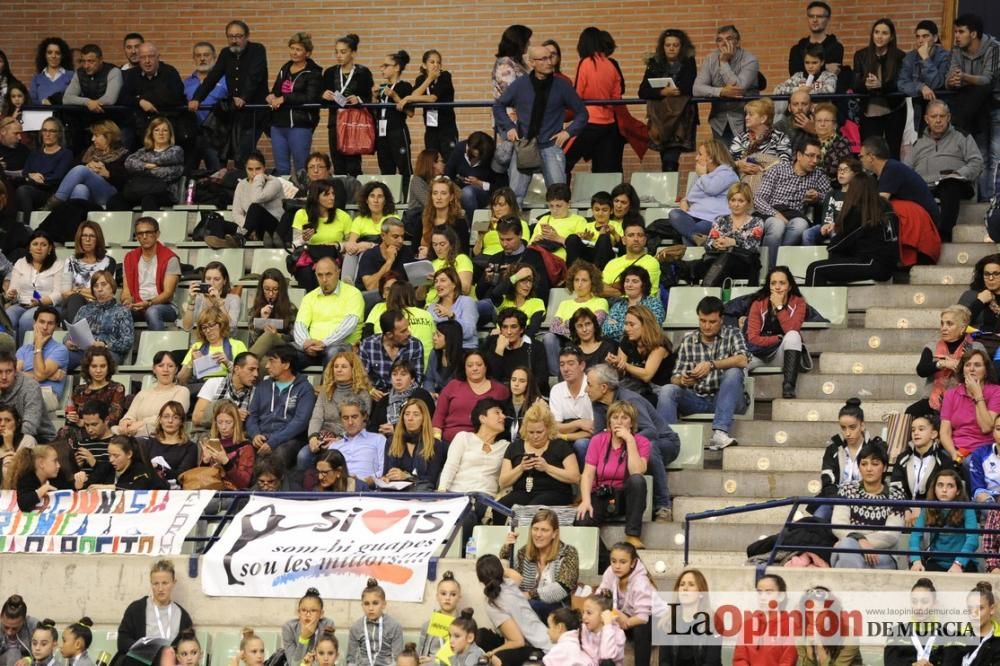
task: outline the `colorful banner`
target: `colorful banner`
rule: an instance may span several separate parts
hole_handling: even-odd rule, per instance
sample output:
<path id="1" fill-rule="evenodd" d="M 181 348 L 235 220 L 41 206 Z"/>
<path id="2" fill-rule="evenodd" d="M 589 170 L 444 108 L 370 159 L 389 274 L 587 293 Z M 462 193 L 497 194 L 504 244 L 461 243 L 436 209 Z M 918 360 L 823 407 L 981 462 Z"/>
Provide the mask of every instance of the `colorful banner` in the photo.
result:
<path id="1" fill-rule="evenodd" d="M 468 502 L 465 498 L 431 501 L 386 499 L 376 494 L 314 501 L 274 499 L 254 495 L 231 522 L 203 560 L 202 588 L 206 594 L 216 596 L 275 597 L 300 598 L 309 587 L 316 587 L 324 598 L 359 600 L 368 578 L 377 578 L 391 601 L 422 601 L 429 561 L 451 532 Z"/>
<path id="2" fill-rule="evenodd" d="M 213 491 L 88 491 L 59 491 L 48 494 L 41 510 L 24 513 L 19 510 L 14 491 L 0 491 L 0 552 L 6 553 L 127 554 L 152 556 L 181 554 L 183 542 L 214 495 Z"/>

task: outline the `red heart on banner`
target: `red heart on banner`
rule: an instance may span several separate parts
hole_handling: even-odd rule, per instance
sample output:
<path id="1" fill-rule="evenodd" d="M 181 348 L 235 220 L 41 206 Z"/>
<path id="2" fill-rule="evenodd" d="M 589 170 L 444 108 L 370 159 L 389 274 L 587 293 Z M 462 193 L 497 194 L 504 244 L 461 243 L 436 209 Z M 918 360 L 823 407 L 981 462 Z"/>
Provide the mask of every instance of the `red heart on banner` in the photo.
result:
<path id="1" fill-rule="evenodd" d="M 383 510 L 372 510 L 362 514 L 362 519 L 368 529 L 373 533 L 378 533 L 386 529 L 390 528 L 408 515 L 409 511 L 405 509 L 400 509 L 390 513 Z"/>

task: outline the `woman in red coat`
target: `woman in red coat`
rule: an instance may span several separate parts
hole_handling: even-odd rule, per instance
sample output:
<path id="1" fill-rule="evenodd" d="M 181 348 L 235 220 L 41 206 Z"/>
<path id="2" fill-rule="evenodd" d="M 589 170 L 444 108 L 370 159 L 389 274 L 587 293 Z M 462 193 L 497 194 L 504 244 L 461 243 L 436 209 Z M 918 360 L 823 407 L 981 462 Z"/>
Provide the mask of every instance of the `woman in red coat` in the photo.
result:
<path id="1" fill-rule="evenodd" d="M 748 348 L 752 355 L 749 369 L 760 367 L 783 367 L 782 398 L 794 398 L 803 349 L 801 330 L 806 316 L 807 304 L 787 266 L 776 266 L 769 271 L 764 285 L 755 295 L 748 313 L 746 328 Z"/>
<path id="2" fill-rule="evenodd" d="M 578 160 L 592 160 L 591 171 L 597 173 L 612 173 L 621 172 L 624 143 L 619 133 L 613 106 L 587 106 L 589 119 L 584 129 L 571 145 L 566 156 L 566 173 L 570 173 Z M 580 34 L 577 49 L 580 59 L 576 73 L 576 91 L 582 99 L 620 99 L 622 95 L 622 77 L 616 66 L 607 56 L 607 42 L 604 34 L 597 27 L 587 27 Z"/>

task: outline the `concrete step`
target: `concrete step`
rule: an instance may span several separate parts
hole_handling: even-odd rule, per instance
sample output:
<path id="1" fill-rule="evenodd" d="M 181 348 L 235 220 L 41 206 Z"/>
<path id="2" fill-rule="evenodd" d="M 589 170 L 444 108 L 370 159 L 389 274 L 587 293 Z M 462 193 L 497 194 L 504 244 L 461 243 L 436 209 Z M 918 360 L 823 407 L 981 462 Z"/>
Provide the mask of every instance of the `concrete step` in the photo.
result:
<path id="1" fill-rule="evenodd" d="M 819 361 L 819 376 L 831 374 L 891 374 L 913 376 L 915 367 L 920 357 L 919 353 L 854 352 L 852 352 L 826 352 L 821 355 Z"/>
<path id="2" fill-rule="evenodd" d="M 744 545 L 775 532 L 773 525 L 747 523 L 736 525 L 727 525 L 716 522 L 705 521 L 697 523 L 697 529 L 691 529 L 691 550 L 705 552 L 724 552 L 743 549 Z M 648 549 L 656 551 L 683 551 L 685 541 L 683 516 L 676 515 L 674 523 L 644 523 L 641 537 Z M 619 522 L 601 527 L 601 539 L 605 544 L 611 545 L 625 539 L 624 524 Z"/>
<path id="3" fill-rule="evenodd" d="M 709 551 L 693 550 L 689 552 L 687 567 L 702 569 L 706 567 L 730 566 L 734 567 L 745 566 L 747 558 L 745 550 L 719 551 Z M 670 551 L 648 550 L 640 551 L 642 560 L 650 572 L 655 572 L 662 562 L 662 569 L 667 572 L 681 572 L 685 569 L 684 556 L 683 550 Z M 673 588 L 668 586 L 658 588 L 662 590 L 669 590 Z M 669 585 L 673 586 L 673 580 Z"/>
<path id="4" fill-rule="evenodd" d="M 867 309 L 864 319 L 865 328 L 933 329 L 937 330 L 940 326 L 940 310 L 933 308 L 914 308 L 875 307 Z"/>
<path id="5" fill-rule="evenodd" d="M 783 447 L 765 447 L 737 446 L 728 448 L 723 451 L 723 473 L 760 470 L 770 473 L 789 472 L 811 474 L 812 469 L 818 472 L 811 476 L 817 476 L 822 464 L 823 451 L 819 449 L 790 449 Z"/>
<path id="6" fill-rule="evenodd" d="M 819 481 L 822 453 L 822 449 L 808 449 L 804 452 L 798 451 L 784 451 L 778 447 L 769 450 L 753 447 L 747 447 L 748 454 L 743 453 L 743 447 L 728 447 L 727 451 L 741 449 L 734 455 L 739 462 L 736 469 L 727 471 L 715 469 L 689 470 L 670 475 L 667 480 L 672 497 L 703 495 L 707 493 L 716 493 L 721 497 L 745 498 L 749 501 L 764 499 L 778 499 L 790 496 L 817 494 L 821 488 Z M 779 462 L 785 454 L 802 454 L 795 458 L 803 463 L 791 471 L 785 469 L 769 471 L 770 464 Z M 723 457 L 723 466 L 727 465 Z"/>
<path id="7" fill-rule="evenodd" d="M 986 243 L 982 242 L 964 243 L 951 242 L 943 244 L 940 257 L 937 265 L 945 265 L 974 266 L 979 259 L 988 255 L 997 253 L 998 249 L 997 244 L 990 242 Z"/>
<path id="8" fill-rule="evenodd" d="M 749 524 L 777 526 L 783 525 L 789 514 L 790 507 L 783 506 L 736 513 L 710 518 L 698 522 L 729 524 Z M 674 501 L 674 508 L 675 519 L 683 520 L 688 513 L 698 513 L 732 507 L 748 506 L 759 502 L 747 502 L 735 497 L 730 500 L 714 497 L 677 497 Z M 772 527 L 766 534 L 777 532 L 776 528 Z M 805 515 L 803 506 L 802 515 L 797 515 L 796 519 Z M 746 543 L 733 545 L 745 547 Z"/>
<path id="9" fill-rule="evenodd" d="M 958 220 L 958 225 L 977 225 L 984 229 L 984 220 L 985 214 L 989 206 L 988 203 L 964 203 L 960 208 Z"/>
<path id="10" fill-rule="evenodd" d="M 916 400 L 921 395 L 924 384 L 922 380 L 915 376 L 911 367 L 910 374 L 880 374 L 866 371 L 862 374 L 834 374 L 814 372 L 799 376 L 797 384 L 796 395 L 798 399 L 832 399 L 845 400 L 852 397 L 859 397 L 863 400 Z M 754 386 L 756 400 L 772 399 L 781 393 L 782 375 L 756 375 Z M 832 356 L 831 352 L 823 353 L 822 359 Z M 871 356 L 867 354 L 855 354 L 854 356 Z"/>
<path id="11" fill-rule="evenodd" d="M 803 339 L 809 351 L 814 354 L 835 351 L 853 351 L 857 350 L 886 352 L 890 353 L 909 352 L 920 349 L 929 341 L 935 339 L 935 335 L 925 329 L 904 329 L 888 328 L 884 329 L 864 328 L 843 329 L 803 330 Z"/>
<path id="12" fill-rule="evenodd" d="M 990 239 L 983 224 L 964 224 L 955 227 L 953 231 L 953 240 L 958 243 L 973 243 L 977 242 L 992 243 L 992 239 Z M 982 217 L 979 221 L 982 222 Z"/>
<path id="13" fill-rule="evenodd" d="M 910 271 L 910 284 L 917 285 L 934 285 L 947 284 L 968 285 L 971 281 L 973 270 L 973 266 L 914 266 Z"/>
<path id="14" fill-rule="evenodd" d="M 772 402 L 772 421 L 795 421 L 805 416 L 806 420 L 824 422 L 828 424 L 835 435 L 837 415 L 845 401 L 837 400 L 796 400 L 777 399 Z M 874 425 L 883 419 L 884 415 L 894 412 L 903 412 L 914 401 L 863 401 L 863 408 L 867 422 Z M 791 433 L 796 431 L 790 428 Z"/>
<path id="15" fill-rule="evenodd" d="M 776 446 L 794 450 L 805 448 L 825 448 L 832 436 L 839 433 L 835 420 L 822 422 L 818 420 L 812 421 L 801 420 L 797 421 L 734 421 L 731 433 L 738 441 L 740 446 Z M 799 418 L 804 419 L 806 413 L 802 412 Z"/>
<path id="16" fill-rule="evenodd" d="M 848 296 L 848 303 L 850 311 L 862 311 L 874 307 L 925 307 L 942 308 L 954 304 L 965 289 L 965 285 L 938 286 L 933 289 L 927 289 L 926 285 L 894 284 L 849 287 Z"/>

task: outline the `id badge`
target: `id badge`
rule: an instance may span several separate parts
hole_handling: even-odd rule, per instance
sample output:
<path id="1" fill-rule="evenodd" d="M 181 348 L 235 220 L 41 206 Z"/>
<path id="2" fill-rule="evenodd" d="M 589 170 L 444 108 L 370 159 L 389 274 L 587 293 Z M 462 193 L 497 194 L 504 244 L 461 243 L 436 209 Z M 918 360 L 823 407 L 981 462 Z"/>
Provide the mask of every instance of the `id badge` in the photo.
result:
<path id="1" fill-rule="evenodd" d="M 387 119 L 380 119 L 378 122 L 378 137 L 387 137 Z"/>
<path id="2" fill-rule="evenodd" d="M 427 127 L 438 127 L 439 109 L 425 109 L 425 123 Z"/>
<path id="3" fill-rule="evenodd" d="M 343 95 L 341 91 L 334 91 L 334 101 L 338 106 L 343 107 L 347 105 L 347 98 Z"/>

